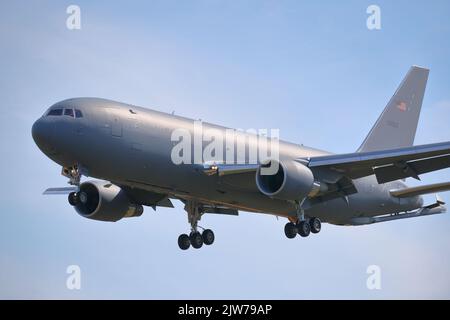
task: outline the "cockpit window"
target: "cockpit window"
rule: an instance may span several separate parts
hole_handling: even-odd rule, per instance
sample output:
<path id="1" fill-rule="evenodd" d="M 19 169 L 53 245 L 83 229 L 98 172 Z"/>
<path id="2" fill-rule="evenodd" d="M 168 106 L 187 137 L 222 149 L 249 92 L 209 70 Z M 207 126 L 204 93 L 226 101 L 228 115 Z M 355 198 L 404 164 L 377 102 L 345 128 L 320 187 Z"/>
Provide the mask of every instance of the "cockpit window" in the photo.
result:
<path id="1" fill-rule="evenodd" d="M 57 109 L 53 109 L 48 112 L 47 116 L 61 116 L 63 112 L 63 109 L 59 108 Z"/>
<path id="2" fill-rule="evenodd" d="M 82 118 L 83 116 L 82 112 L 80 111 L 82 110 L 76 109 L 75 108 L 75 112 L 76 118 Z"/>
<path id="3" fill-rule="evenodd" d="M 64 115 L 72 117 L 74 117 L 74 114 L 73 109 L 65 109 L 64 111 Z"/>

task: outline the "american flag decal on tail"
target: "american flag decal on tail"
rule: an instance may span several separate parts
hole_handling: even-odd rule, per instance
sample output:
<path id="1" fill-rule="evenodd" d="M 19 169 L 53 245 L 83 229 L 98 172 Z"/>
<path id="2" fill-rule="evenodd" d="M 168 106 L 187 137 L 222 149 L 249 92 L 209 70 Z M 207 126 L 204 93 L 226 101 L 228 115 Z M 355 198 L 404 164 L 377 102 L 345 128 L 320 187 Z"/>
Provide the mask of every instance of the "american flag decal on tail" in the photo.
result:
<path id="1" fill-rule="evenodd" d="M 401 111 L 407 111 L 407 104 L 404 102 L 402 101 L 397 104 L 397 108 Z"/>

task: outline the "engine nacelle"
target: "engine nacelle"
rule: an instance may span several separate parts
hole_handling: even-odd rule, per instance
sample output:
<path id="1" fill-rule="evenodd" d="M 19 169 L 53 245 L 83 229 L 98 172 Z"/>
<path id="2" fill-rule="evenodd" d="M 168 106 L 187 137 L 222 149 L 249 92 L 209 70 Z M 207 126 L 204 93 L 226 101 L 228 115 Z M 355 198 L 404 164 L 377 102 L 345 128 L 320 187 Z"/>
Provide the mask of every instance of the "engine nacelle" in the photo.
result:
<path id="1" fill-rule="evenodd" d="M 77 213 L 86 218 L 103 221 L 117 221 L 125 217 L 133 217 L 140 216 L 143 212 L 143 207 L 133 203 L 121 188 L 109 182 L 101 181 L 89 181 L 81 184 L 77 196 L 77 200 L 75 206 Z"/>
<path id="2" fill-rule="evenodd" d="M 264 194 L 270 197 L 285 200 L 302 200 L 314 189 L 314 178 L 313 174 L 309 168 L 302 164 L 292 160 L 283 161 L 271 160 L 260 165 L 256 173 L 256 183 L 259 190 Z M 278 170 L 274 175 L 262 174 L 261 169 L 278 164 Z"/>

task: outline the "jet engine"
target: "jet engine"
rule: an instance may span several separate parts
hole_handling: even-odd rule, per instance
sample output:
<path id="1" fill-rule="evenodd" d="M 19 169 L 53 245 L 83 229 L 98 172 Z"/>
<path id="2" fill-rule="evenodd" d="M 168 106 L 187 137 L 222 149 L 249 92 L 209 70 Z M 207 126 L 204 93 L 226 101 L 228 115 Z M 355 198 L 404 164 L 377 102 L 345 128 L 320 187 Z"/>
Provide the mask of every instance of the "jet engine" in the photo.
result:
<path id="1" fill-rule="evenodd" d="M 260 165 L 256 173 L 256 183 L 259 190 L 264 194 L 270 197 L 285 200 L 302 200 L 312 192 L 314 191 L 315 187 L 314 176 L 310 169 L 304 165 L 292 160 L 283 161 L 271 160 Z M 267 174 L 263 169 L 270 171 L 269 168 L 274 165 L 279 167 L 275 174 Z"/>
<path id="2" fill-rule="evenodd" d="M 139 216 L 143 213 L 143 209 L 142 205 L 134 204 L 123 190 L 119 187 L 109 182 L 101 181 L 89 181 L 81 184 L 78 192 L 69 195 L 69 202 L 74 206 L 77 213 L 86 218 L 103 221 L 117 221 L 125 217 L 134 217 Z"/>

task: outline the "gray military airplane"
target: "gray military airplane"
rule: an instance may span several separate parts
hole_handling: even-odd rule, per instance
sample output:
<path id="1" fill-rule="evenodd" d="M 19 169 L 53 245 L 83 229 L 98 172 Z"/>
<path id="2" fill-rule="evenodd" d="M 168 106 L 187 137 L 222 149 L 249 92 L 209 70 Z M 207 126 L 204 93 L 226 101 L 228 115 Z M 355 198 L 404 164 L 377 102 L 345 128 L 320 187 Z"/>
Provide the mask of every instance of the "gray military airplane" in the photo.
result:
<path id="1" fill-rule="evenodd" d="M 192 155 L 198 148 L 187 135 L 174 140 L 174 132 L 180 132 L 195 135 L 196 121 L 186 118 L 100 98 L 75 98 L 55 103 L 32 126 L 32 135 L 39 148 L 51 159 L 62 166 L 62 174 L 69 179 L 70 187 L 47 189 L 43 194 L 68 194 L 68 201 L 82 217 L 104 221 L 116 221 L 123 218 L 141 216 L 144 206 L 156 207 L 173 207 L 171 199 L 178 199 L 184 203 L 191 229 L 190 233 L 179 235 L 178 246 L 185 251 L 190 246 L 197 248 L 214 243 L 214 233 L 209 229 L 204 229 L 197 224 L 203 215 L 209 213 L 235 215 L 240 211 L 271 214 L 289 219 L 284 230 L 287 238 L 302 237 L 321 232 L 321 221 L 337 225 L 362 225 L 436 214 L 445 212 L 444 202 L 436 194 L 436 203 L 424 206 L 421 195 L 450 190 L 450 182 L 408 188 L 404 181 L 408 177 L 418 179 L 421 174 L 450 167 L 450 142 L 413 146 L 429 70 L 413 65 L 362 144 L 355 153 L 335 154 L 266 137 L 266 141 L 251 133 L 242 133 L 241 138 L 233 136 L 233 142 L 240 141 L 244 144 L 244 157 L 238 162 L 238 145 L 219 143 L 234 161 L 211 160 L 201 156 L 192 162 Z M 260 158 L 252 162 L 249 155 L 249 149 L 262 150 L 268 139 L 271 144 L 278 142 L 277 157 Z M 227 136 L 228 128 L 201 122 L 203 130 L 211 130 L 218 135 Z M 182 157 L 183 161 L 174 161 L 174 151 L 182 140 L 189 146 L 185 151 L 176 150 L 175 155 Z M 81 182 L 82 176 L 101 179 Z M 200 140 L 200 149 L 204 149 L 208 141 Z M 262 171 L 271 167 L 278 169 L 270 173 Z"/>

